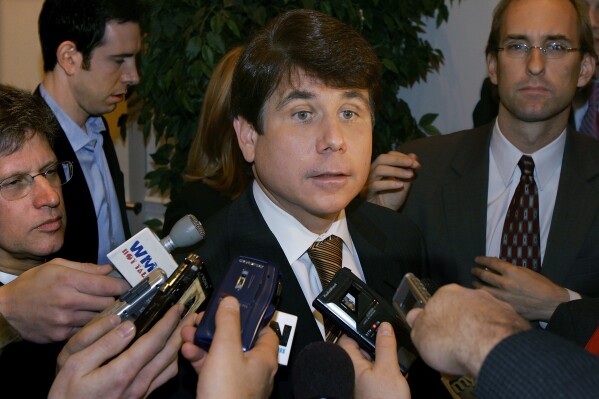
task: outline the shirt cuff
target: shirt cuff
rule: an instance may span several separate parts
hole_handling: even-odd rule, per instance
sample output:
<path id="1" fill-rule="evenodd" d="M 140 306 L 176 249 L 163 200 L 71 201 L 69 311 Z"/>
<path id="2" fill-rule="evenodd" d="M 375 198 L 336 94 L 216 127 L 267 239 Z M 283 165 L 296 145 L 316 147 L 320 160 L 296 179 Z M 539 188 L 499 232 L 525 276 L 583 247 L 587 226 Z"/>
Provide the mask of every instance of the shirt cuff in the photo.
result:
<path id="1" fill-rule="evenodd" d="M 572 291 L 571 290 L 566 288 L 567 292 L 568 290 L 569 300 L 571 301 L 575 300 L 582 299 L 581 295 L 579 293 Z"/>

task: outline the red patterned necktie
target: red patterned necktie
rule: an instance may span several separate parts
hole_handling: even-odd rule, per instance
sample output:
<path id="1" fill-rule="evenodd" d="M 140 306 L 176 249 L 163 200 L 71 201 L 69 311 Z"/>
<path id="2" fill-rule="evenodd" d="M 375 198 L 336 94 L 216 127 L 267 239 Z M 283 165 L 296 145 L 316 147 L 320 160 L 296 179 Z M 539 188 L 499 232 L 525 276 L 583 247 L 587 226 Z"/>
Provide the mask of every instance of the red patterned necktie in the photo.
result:
<path id="1" fill-rule="evenodd" d="M 579 131 L 584 134 L 594 138 L 599 139 L 599 111 L 598 113 L 599 105 L 599 82 L 593 82 L 592 88 L 590 96 L 588 100 L 588 108 L 583 118 L 580 126 Z"/>
<path id="2" fill-rule="evenodd" d="M 323 288 L 329 284 L 335 274 L 341 269 L 342 263 L 342 239 L 336 236 L 332 235 L 321 241 L 314 242 L 307 252 L 316 269 L 322 284 Z M 342 332 L 337 328 L 327 319 L 324 320 L 325 332 L 325 337 L 326 341 L 334 343 L 341 336 Z"/>
<path id="3" fill-rule="evenodd" d="M 529 156 L 523 155 L 518 163 L 522 173 L 519 183 L 511 200 L 505 220 L 502 236 L 500 258 L 506 261 L 537 271 L 541 269 L 540 250 L 539 205 L 538 192 L 534 177 L 534 160 Z"/>

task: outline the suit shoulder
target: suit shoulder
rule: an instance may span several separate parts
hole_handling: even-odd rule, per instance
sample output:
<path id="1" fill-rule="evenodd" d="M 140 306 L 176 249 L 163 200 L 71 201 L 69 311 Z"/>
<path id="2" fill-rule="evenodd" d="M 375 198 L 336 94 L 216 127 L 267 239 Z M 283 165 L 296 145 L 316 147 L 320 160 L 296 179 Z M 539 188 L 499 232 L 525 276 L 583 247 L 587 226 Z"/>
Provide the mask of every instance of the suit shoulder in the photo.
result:
<path id="1" fill-rule="evenodd" d="M 424 153 L 446 152 L 451 149 L 458 147 L 465 140 L 469 141 L 476 138 L 482 138 L 492 130 L 492 125 L 486 125 L 478 128 L 458 131 L 451 133 L 421 138 L 407 142 L 400 149 L 403 153 L 408 153 L 412 152 L 417 154 Z"/>
<path id="2" fill-rule="evenodd" d="M 405 215 L 382 206 L 377 205 L 360 199 L 357 199 L 351 202 L 346 209 L 347 216 L 354 219 L 362 217 L 367 219 L 378 227 L 386 230 L 400 233 L 407 231 L 413 231 L 419 235 L 420 231 L 416 224 L 409 218 Z"/>

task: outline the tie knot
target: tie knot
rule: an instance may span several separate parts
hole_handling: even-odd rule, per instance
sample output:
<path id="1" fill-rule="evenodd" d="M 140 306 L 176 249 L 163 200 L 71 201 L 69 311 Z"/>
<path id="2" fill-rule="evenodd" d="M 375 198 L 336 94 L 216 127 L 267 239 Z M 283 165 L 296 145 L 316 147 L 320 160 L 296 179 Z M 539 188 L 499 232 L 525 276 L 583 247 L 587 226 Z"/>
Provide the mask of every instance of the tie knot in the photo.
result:
<path id="1" fill-rule="evenodd" d="M 315 241 L 308 250 L 308 252 L 314 250 L 318 251 L 327 250 L 334 250 L 338 248 L 341 249 L 342 247 L 342 242 L 341 238 L 334 235 L 332 235 L 320 241 Z"/>
<path id="2" fill-rule="evenodd" d="M 534 169 L 535 167 L 533 159 L 529 156 L 523 155 L 518 163 L 518 165 L 520 169 L 523 176 L 533 176 Z"/>

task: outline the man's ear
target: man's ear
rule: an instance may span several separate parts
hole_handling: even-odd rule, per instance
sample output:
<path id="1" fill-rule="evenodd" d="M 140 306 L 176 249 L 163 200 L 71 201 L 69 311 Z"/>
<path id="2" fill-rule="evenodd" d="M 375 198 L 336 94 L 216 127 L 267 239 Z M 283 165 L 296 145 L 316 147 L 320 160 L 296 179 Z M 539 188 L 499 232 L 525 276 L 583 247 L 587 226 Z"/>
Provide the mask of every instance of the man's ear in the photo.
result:
<path id="1" fill-rule="evenodd" d="M 70 41 L 63 41 L 58 47 L 56 52 L 58 65 L 64 70 L 67 75 L 72 75 L 76 70 L 80 68 L 83 60 L 82 54 L 78 51 L 74 42 Z"/>
<path id="2" fill-rule="evenodd" d="M 488 74 L 489 77 L 491 82 L 496 86 L 498 81 L 497 76 L 497 53 L 490 52 L 487 56 L 486 58 L 487 62 Z"/>
<path id="3" fill-rule="evenodd" d="M 237 137 L 239 146 L 246 161 L 250 163 L 254 161 L 257 139 L 258 141 L 258 133 L 253 126 L 246 120 L 242 117 L 239 116 L 234 119 L 233 123 L 234 127 Z"/>
<path id="4" fill-rule="evenodd" d="M 585 53 L 582 59 L 581 63 L 581 67 L 579 77 L 577 84 L 577 87 L 583 87 L 592 79 L 595 74 L 596 62 L 595 58 L 590 55 L 589 53 Z"/>

